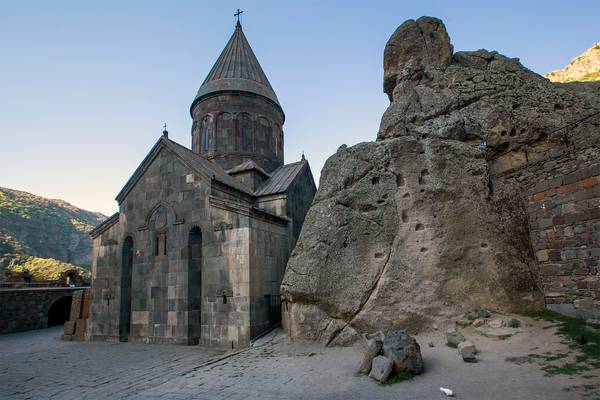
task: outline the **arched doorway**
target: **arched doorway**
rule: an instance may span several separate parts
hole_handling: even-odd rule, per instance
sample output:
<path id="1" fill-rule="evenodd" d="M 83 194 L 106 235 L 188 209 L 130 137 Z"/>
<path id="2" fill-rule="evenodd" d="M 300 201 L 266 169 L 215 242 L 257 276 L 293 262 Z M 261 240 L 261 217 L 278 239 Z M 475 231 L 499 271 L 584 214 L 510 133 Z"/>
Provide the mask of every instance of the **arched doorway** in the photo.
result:
<path id="1" fill-rule="evenodd" d="M 123 340 L 130 334 L 131 314 L 131 293 L 132 277 L 133 255 L 133 239 L 129 236 L 125 238 L 122 249 L 121 283 L 120 286 L 120 302 L 119 325 L 119 334 L 121 339 Z"/>
<path id="2" fill-rule="evenodd" d="M 64 296 L 54 301 L 50 307 L 48 311 L 48 326 L 61 325 L 68 321 L 70 317 L 72 298 L 71 296 Z"/>
<path id="3" fill-rule="evenodd" d="M 199 338 L 201 329 L 201 321 L 202 283 L 201 275 L 202 265 L 202 234 L 200 228 L 196 226 L 190 230 L 188 240 L 188 273 L 189 281 L 188 283 L 189 311 L 198 315 L 197 324 L 190 324 L 189 330 L 190 328 L 189 336 L 192 338 Z"/>

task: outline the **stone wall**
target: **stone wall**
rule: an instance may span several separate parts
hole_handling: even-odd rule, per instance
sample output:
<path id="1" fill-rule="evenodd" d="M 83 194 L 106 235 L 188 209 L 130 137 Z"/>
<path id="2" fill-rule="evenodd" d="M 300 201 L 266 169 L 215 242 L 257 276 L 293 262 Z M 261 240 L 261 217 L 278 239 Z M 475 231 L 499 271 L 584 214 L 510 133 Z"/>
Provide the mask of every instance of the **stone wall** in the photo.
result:
<path id="1" fill-rule="evenodd" d="M 192 130 L 192 150 L 214 161 L 227 170 L 238 165 L 247 160 L 253 160 L 269 173 L 284 163 L 284 137 L 282 128 L 284 121 L 284 116 L 281 108 L 265 98 L 261 96 L 245 92 L 232 92 L 230 93 L 218 93 L 204 98 L 194 105 L 192 112 L 193 123 Z M 208 128 L 208 149 L 205 149 L 205 134 Z"/>
<path id="2" fill-rule="evenodd" d="M 249 323 L 249 303 L 250 303 L 248 266 L 250 257 L 249 242 L 249 217 L 237 212 L 225 202 L 214 199 L 211 203 L 211 218 L 213 227 L 207 240 L 209 241 L 204 247 L 204 252 L 202 270 L 202 286 L 201 327 L 202 331 L 201 344 L 222 346 L 231 348 L 248 345 L 250 340 Z"/>
<path id="3" fill-rule="evenodd" d="M 234 190 L 192 170 L 167 149 L 162 149 L 149 165 L 145 165 L 145 171 L 121 203 L 119 215 L 94 238 L 94 252 L 90 338 L 96 340 L 126 340 L 153 343 L 200 344 L 233 348 L 248 346 L 252 335 L 265 330 L 265 302 L 256 302 L 257 298 L 263 299 L 265 294 L 277 294 L 289 252 L 289 221 L 254 207 L 249 196 Z M 201 235 L 198 263 L 192 261 L 191 232 Z M 133 250 L 131 266 L 127 266 L 124 249 L 127 238 L 132 238 Z M 251 314 L 256 316 L 255 323 L 251 323 Z M 257 287 L 251 288 L 254 279 Z M 127 307 L 131 310 L 129 319 Z"/>
<path id="4" fill-rule="evenodd" d="M 287 225 L 283 220 L 276 223 L 253 219 L 251 223 L 250 270 L 250 336 L 254 337 L 269 329 L 274 321 L 270 321 L 270 296 L 279 296 L 279 289 L 285 271 L 286 263 L 289 257 L 289 234 Z"/>
<path id="5" fill-rule="evenodd" d="M 311 205 L 316 192 L 316 186 L 310 169 L 307 162 L 306 162 L 301 172 L 296 178 L 293 184 L 287 194 L 287 205 L 286 209 L 287 215 L 293 221 L 292 234 L 293 243 L 291 247 L 293 248 L 299 236 L 307 213 Z"/>
<path id="6" fill-rule="evenodd" d="M 32 288 L 28 289 L 4 289 L 0 290 L 0 333 L 5 333 L 28 330 L 46 328 L 48 325 L 49 311 L 53 304 L 61 299 L 66 298 L 70 299 L 75 291 L 81 290 L 81 288 Z"/>
<path id="7" fill-rule="evenodd" d="M 205 255 L 209 256 L 213 237 L 213 228 L 208 212 L 208 200 L 211 188 L 209 180 L 193 172 L 173 154 L 163 148 L 120 205 L 119 222 L 94 239 L 94 252 L 91 319 L 90 326 L 92 339 L 117 340 L 127 338 L 134 341 L 189 344 L 198 343 L 199 304 L 189 304 L 189 275 L 188 242 L 191 229 L 197 227 L 202 233 L 203 244 L 206 248 Z M 124 241 L 129 236 L 133 241 L 133 264 L 131 268 L 131 310 L 129 331 L 123 324 L 128 324 L 120 310 L 127 301 L 123 296 L 129 285 L 124 281 L 123 258 L 122 252 Z"/>
<path id="8" fill-rule="evenodd" d="M 585 317 L 600 316 L 600 164 L 598 160 L 599 148 L 592 147 L 580 152 L 566 146 L 563 152 L 554 151 L 548 158 L 527 164 L 498 176 L 499 179 L 514 179 L 527 187 L 528 209 L 531 241 L 537 260 L 540 264 L 540 280 L 545 296 L 547 307 L 567 314 Z"/>

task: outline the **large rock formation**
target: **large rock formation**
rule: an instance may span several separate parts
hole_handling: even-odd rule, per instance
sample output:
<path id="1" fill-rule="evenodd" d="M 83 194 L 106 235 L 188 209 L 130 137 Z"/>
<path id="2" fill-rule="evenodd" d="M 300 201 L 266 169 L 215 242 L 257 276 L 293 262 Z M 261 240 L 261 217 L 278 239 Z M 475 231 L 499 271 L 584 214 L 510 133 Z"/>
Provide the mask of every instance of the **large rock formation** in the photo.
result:
<path id="1" fill-rule="evenodd" d="M 566 82 L 589 81 L 600 81 L 600 42 L 599 42 L 572 60 L 568 65 L 561 69 L 544 74 L 546 75 L 544 76 L 553 82 Z"/>
<path id="2" fill-rule="evenodd" d="M 564 90 L 523 67 L 517 60 L 484 50 L 454 53 L 442 21 L 427 17 L 404 22 L 389 39 L 384 52 L 384 89 L 392 102 L 383 116 L 376 142 L 362 143 L 349 148 L 343 145 L 324 165 L 317 194 L 287 268 L 281 289 L 284 302 L 284 326 L 290 337 L 317 340 L 327 344 L 346 344 L 356 339 L 358 333 L 404 329 L 415 331 L 479 305 L 506 312 L 543 307 L 538 267 L 530 244 L 527 192 L 523 179 L 503 179 L 501 173 L 542 158 L 571 139 L 559 128 L 600 108 L 600 101 L 585 90 Z M 576 146 L 596 145 L 598 139 L 587 126 L 576 126 L 572 131 L 579 134 Z"/>

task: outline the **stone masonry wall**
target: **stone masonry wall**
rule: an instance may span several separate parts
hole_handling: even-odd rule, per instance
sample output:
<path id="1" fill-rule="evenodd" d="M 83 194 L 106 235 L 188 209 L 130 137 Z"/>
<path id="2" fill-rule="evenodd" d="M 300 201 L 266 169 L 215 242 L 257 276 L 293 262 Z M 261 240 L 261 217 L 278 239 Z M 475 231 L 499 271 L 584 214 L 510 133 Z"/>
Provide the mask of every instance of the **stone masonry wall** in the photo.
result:
<path id="1" fill-rule="evenodd" d="M 70 319 L 64 323 L 64 333 L 62 337 L 64 341 L 82 341 L 86 339 L 87 333 L 87 323 L 89 316 L 89 312 L 91 296 L 91 292 L 89 288 L 74 291 L 72 298 L 70 314 Z"/>
<path id="2" fill-rule="evenodd" d="M 58 300 L 64 297 L 71 297 L 74 291 L 81 290 L 81 288 L 34 288 L 30 289 L 6 289 L 0 290 L 0 333 L 5 333 L 28 330 L 46 328 L 48 325 L 48 312 L 51 306 Z"/>
<path id="3" fill-rule="evenodd" d="M 567 148 L 564 152 L 551 155 L 547 158 L 524 166 L 500 176 L 504 178 L 515 179 L 525 184 L 527 190 L 531 242 L 537 259 L 540 264 L 540 282 L 544 291 L 547 308 L 571 315 L 590 317 L 600 315 L 600 166 L 597 148 L 590 148 L 583 152 L 574 152 Z"/>
<path id="4" fill-rule="evenodd" d="M 284 116 L 280 108 L 261 96 L 243 92 L 213 94 L 204 98 L 195 105 L 192 112 L 193 121 L 192 132 L 192 150 L 219 164 L 227 170 L 248 160 L 253 160 L 269 173 L 284 163 L 284 137 L 282 128 L 284 120 Z M 209 132 L 208 151 L 204 147 L 204 137 L 207 127 Z M 247 135 L 245 139 L 242 133 L 245 128 Z M 223 117 L 227 118 L 225 123 Z"/>
<path id="5" fill-rule="evenodd" d="M 254 219 L 251 221 L 250 274 L 250 337 L 255 337 L 268 329 L 272 324 L 270 312 L 270 296 L 279 296 L 279 289 L 285 271 L 290 249 L 288 226 L 282 223 L 276 224 Z"/>

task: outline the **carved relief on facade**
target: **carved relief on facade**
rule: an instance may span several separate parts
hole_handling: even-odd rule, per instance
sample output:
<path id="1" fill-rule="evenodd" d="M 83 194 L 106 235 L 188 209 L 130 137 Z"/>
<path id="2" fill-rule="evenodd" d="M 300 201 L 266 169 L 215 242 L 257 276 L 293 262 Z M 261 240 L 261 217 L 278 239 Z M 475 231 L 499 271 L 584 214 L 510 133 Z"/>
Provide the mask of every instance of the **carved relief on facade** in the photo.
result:
<path id="1" fill-rule="evenodd" d="M 165 201 L 161 201 L 154 206 L 148 213 L 145 219 L 145 224 L 137 229 L 140 230 L 145 230 L 150 229 L 159 232 L 163 232 L 171 225 L 177 225 L 185 222 L 182 217 L 178 216 L 172 204 Z"/>

